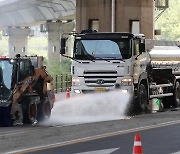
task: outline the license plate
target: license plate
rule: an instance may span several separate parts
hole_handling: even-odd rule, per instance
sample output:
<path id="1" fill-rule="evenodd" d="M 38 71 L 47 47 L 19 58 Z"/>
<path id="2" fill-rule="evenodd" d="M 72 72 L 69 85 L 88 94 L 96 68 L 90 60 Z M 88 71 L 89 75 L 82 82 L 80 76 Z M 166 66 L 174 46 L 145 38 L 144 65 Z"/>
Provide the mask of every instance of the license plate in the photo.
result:
<path id="1" fill-rule="evenodd" d="M 94 91 L 97 92 L 105 92 L 106 90 L 106 88 L 105 88 L 97 87 L 99 88 L 95 88 Z"/>

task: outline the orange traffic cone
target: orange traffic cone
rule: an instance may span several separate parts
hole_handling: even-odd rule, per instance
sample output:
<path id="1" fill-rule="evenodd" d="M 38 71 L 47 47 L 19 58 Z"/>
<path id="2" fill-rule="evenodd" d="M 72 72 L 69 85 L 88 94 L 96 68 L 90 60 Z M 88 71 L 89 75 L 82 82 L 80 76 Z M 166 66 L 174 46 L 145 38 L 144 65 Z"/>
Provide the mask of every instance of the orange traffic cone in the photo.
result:
<path id="1" fill-rule="evenodd" d="M 136 134 L 135 136 L 134 143 L 133 154 L 143 154 L 142 149 L 141 141 L 140 134 Z"/>
<path id="2" fill-rule="evenodd" d="M 66 91 L 66 99 L 69 99 L 70 97 L 70 90 L 68 88 Z"/>
<path id="3" fill-rule="evenodd" d="M 55 103 L 56 99 L 56 95 L 54 94 L 53 100 Z"/>

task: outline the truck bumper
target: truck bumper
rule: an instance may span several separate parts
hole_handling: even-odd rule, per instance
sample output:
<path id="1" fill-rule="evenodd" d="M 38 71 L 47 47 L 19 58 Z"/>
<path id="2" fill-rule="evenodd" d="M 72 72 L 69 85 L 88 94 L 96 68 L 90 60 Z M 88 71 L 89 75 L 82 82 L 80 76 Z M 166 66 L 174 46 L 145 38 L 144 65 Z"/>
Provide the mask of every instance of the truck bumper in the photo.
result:
<path id="1" fill-rule="evenodd" d="M 71 87 L 71 95 L 74 96 L 80 95 L 82 94 L 86 94 L 100 92 L 105 92 L 117 90 L 121 91 L 125 93 L 128 93 L 132 96 L 134 96 L 134 87 L 133 85 L 131 86 L 122 86 L 117 89 L 116 90 L 115 86 L 111 87 L 93 87 L 81 86 L 77 86 Z"/>

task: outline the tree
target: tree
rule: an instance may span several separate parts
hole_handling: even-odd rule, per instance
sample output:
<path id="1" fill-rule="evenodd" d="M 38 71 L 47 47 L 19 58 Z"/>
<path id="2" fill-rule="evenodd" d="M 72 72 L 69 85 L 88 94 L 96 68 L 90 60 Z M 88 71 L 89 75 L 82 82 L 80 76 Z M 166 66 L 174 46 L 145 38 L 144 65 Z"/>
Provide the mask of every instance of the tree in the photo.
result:
<path id="1" fill-rule="evenodd" d="M 179 11 L 180 5 L 180 1 L 178 0 L 171 0 L 169 1 L 170 5 L 168 6 L 170 6 L 162 15 L 155 23 L 155 28 L 157 29 L 161 29 L 161 34 L 160 36 L 156 36 L 157 39 L 174 40 L 172 41 L 179 40 L 180 40 L 180 15 Z"/>
<path id="2" fill-rule="evenodd" d="M 71 77 L 70 72 L 71 60 L 67 59 L 68 60 L 64 60 L 60 63 L 61 62 L 55 63 L 56 62 L 49 64 L 51 65 L 47 65 L 47 69 L 48 73 L 52 76 L 54 80 L 55 88 L 57 91 L 57 92 L 66 90 L 66 88 L 68 88 L 71 84 Z"/>

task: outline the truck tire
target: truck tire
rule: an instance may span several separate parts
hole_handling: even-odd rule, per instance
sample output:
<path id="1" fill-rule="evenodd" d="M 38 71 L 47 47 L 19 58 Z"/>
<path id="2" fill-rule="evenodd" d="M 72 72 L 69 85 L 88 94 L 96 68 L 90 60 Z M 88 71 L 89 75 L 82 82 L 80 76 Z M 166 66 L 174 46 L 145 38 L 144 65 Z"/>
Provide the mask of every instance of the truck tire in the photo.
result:
<path id="1" fill-rule="evenodd" d="M 126 110 L 125 111 L 125 116 L 133 116 L 137 114 L 138 114 L 138 110 L 139 110 L 137 106 L 137 99 L 133 98 L 135 99 L 130 100 L 128 105 L 127 106 Z"/>
<path id="2" fill-rule="evenodd" d="M 180 105 L 180 85 L 179 81 L 176 81 L 175 87 L 174 90 L 174 97 L 173 95 L 174 99 L 172 106 L 175 107 L 179 107 Z"/>
<path id="3" fill-rule="evenodd" d="M 27 100 L 29 101 L 23 102 L 22 106 L 23 112 L 23 123 L 26 124 L 32 124 L 36 122 L 37 120 L 37 104 L 32 101 L 33 100 Z"/>
<path id="4" fill-rule="evenodd" d="M 48 99 L 46 97 L 45 100 L 44 98 L 38 106 L 38 121 L 42 121 L 48 119 L 51 115 L 51 107 Z"/>
<path id="5" fill-rule="evenodd" d="M 138 103 L 137 101 L 138 105 L 138 109 L 139 111 L 137 112 L 143 113 L 147 111 L 148 97 L 147 90 L 145 85 L 141 83 L 139 87 L 138 94 Z"/>

